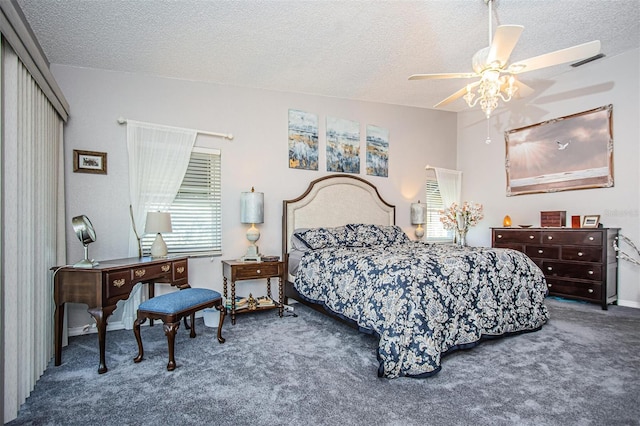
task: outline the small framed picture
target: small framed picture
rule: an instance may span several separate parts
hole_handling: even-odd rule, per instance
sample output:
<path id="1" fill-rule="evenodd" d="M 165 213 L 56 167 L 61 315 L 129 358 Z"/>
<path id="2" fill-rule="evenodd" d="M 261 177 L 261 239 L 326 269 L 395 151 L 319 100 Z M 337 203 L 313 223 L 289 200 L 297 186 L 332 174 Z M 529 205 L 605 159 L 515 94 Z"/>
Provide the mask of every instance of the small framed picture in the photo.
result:
<path id="1" fill-rule="evenodd" d="M 585 228 L 597 228 L 599 224 L 600 215 L 585 215 L 583 220 L 582 227 Z"/>
<path id="2" fill-rule="evenodd" d="M 107 153 L 90 151 L 73 150 L 73 171 L 81 173 L 107 174 Z"/>

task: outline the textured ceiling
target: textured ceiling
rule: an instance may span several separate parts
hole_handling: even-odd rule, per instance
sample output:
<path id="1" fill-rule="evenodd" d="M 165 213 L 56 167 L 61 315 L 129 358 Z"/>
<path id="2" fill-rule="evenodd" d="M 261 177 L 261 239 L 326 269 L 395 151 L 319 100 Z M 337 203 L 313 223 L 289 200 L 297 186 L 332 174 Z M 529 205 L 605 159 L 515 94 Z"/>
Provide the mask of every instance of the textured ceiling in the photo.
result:
<path id="1" fill-rule="evenodd" d="M 465 85 L 469 80 L 407 81 L 408 76 L 416 73 L 471 72 L 471 55 L 489 44 L 489 9 L 484 0 L 362 1 L 202 0 L 17 0 L 50 63 L 73 66 L 150 74 L 182 79 L 429 108 Z M 633 0 L 495 0 L 493 7 L 493 31 L 500 24 L 523 24 L 525 29 L 511 56 L 511 62 L 594 40 L 601 40 L 603 53 L 610 57 L 640 46 L 640 1 Z M 520 79 L 535 89 L 545 87 L 543 79 L 572 70 L 568 63 L 521 75 Z M 450 110 L 461 110 L 465 102 L 460 99 L 446 107 Z"/>

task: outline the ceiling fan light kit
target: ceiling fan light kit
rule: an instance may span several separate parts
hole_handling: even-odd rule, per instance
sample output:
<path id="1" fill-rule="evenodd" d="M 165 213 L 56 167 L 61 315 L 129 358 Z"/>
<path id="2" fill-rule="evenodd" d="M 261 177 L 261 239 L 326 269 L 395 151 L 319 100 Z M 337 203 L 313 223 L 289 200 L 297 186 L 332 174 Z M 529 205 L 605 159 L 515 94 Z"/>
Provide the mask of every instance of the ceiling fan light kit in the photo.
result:
<path id="1" fill-rule="evenodd" d="M 489 46 L 482 49 L 475 53 L 472 59 L 472 65 L 473 73 L 454 73 L 414 74 L 408 80 L 466 78 L 465 79 L 480 77 L 478 81 L 470 83 L 434 106 L 434 108 L 439 108 L 452 102 L 462 97 L 471 109 L 478 104 L 488 120 L 501 101 L 507 103 L 513 99 L 517 92 L 521 98 L 533 92 L 532 88 L 515 79 L 515 75 L 543 68 L 593 57 L 600 53 L 600 41 L 598 40 L 559 50 L 509 64 L 509 58 L 524 29 L 522 25 L 502 25 L 497 27 L 495 34 L 492 33 L 492 5 L 494 0 L 482 0 L 489 6 Z M 490 142 L 489 135 L 486 142 Z"/>

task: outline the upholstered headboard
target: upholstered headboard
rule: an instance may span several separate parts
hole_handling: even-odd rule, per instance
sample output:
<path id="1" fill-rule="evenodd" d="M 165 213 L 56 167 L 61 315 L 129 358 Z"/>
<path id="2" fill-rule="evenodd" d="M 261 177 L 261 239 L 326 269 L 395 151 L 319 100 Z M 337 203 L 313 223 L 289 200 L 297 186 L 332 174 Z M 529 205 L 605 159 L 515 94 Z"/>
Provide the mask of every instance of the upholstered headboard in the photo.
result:
<path id="1" fill-rule="evenodd" d="M 395 207 L 382 199 L 375 186 L 369 182 L 356 176 L 341 175 L 331 175 L 312 181 L 306 191 L 300 196 L 294 199 L 283 201 L 283 239 L 282 243 L 283 251 L 283 259 L 288 252 L 291 237 L 295 229 L 304 228 L 329 227 L 335 227 L 353 223 L 359 223 L 385 225 L 395 225 Z"/>

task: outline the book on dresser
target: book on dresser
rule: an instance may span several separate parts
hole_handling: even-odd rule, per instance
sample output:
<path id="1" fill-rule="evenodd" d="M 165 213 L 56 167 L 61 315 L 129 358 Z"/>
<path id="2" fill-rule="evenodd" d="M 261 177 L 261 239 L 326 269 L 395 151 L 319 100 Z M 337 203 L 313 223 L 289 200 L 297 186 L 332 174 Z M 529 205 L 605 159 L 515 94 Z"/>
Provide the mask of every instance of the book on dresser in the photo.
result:
<path id="1" fill-rule="evenodd" d="M 598 303 L 606 310 L 608 305 L 617 301 L 617 275 L 618 263 L 613 244 L 618 235 L 619 228 L 531 228 L 524 229 L 512 228 L 492 228 L 492 247 L 514 249 L 525 253 L 538 265 L 545 275 L 550 295 Z"/>

